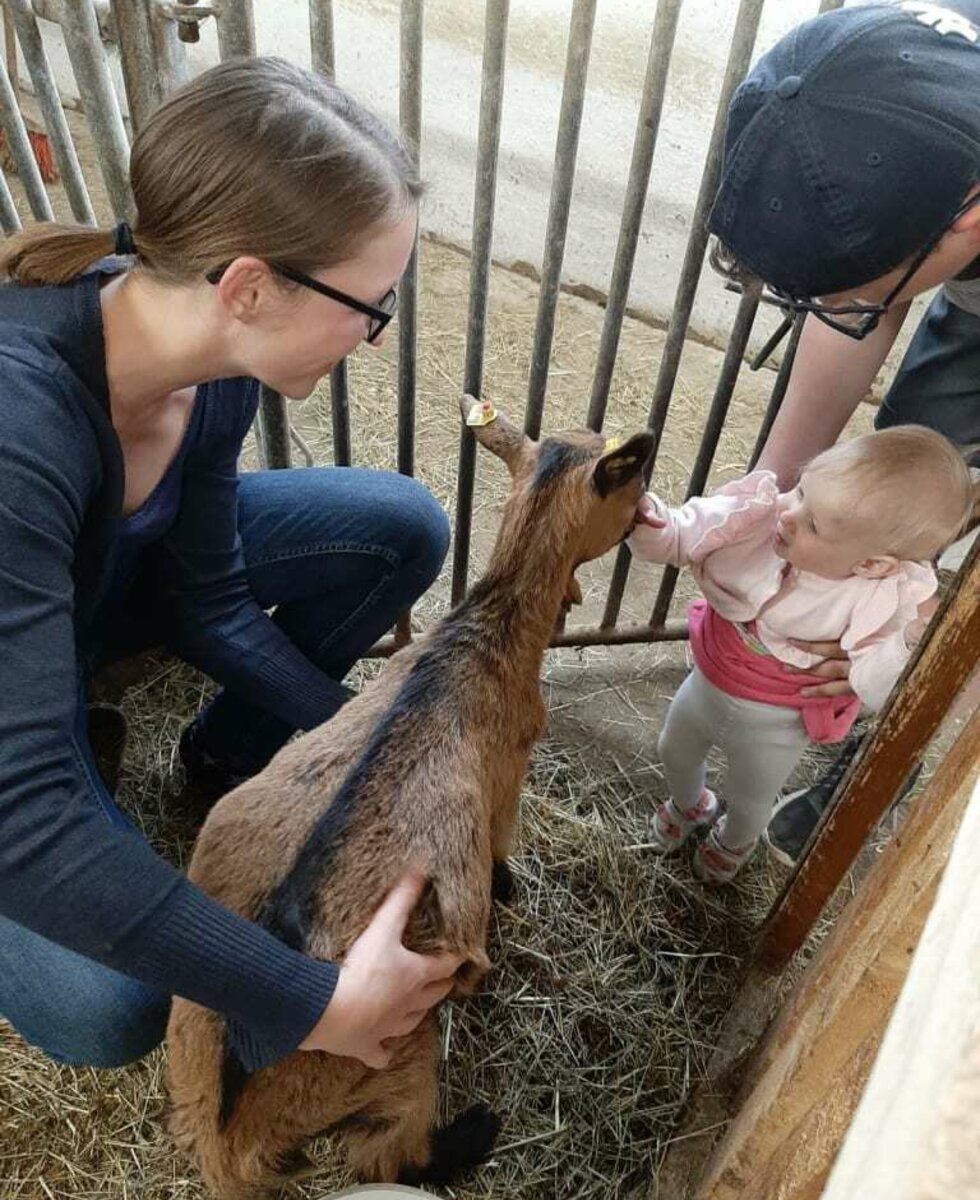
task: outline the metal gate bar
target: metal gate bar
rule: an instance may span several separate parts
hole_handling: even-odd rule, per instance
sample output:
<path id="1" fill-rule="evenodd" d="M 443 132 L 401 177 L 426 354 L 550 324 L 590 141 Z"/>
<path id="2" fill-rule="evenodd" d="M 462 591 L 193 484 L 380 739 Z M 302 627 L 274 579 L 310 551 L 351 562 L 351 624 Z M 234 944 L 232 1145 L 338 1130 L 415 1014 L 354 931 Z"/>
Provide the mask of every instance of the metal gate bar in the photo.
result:
<path id="1" fill-rule="evenodd" d="M 134 211 L 128 174 L 129 143 L 103 49 L 95 10 L 89 0 L 77 0 L 62 5 L 62 26 L 73 71 L 98 156 L 101 172 L 116 220 L 132 218 Z"/>
<path id="2" fill-rule="evenodd" d="M 22 226 L 15 204 L 4 174 L 0 170 L 0 229 L 7 235 L 18 232 Z"/>
<path id="3" fill-rule="evenodd" d="M 135 134 L 141 129 L 149 115 L 162 99 L 155 63 L 154 46 L 150 31 L 149 11 L 143 0 L 110 0 L 111 12 L 120 49 L 120 57 L 131 130 Z"/>
<path id="4" fill-rule="evenodd" d="M 336 466 L 350 466 L 352 459 L 350 428 L 349 382 L 346 358 L 335 366 L 330 373 L 331 416 L 334 461 Z M 332 0 L 309 0 L 311 55 L 311 64 L 314 69 L 333 81 L 336 77 L 334 17 Z"/>
<path id="5" fill-rule="evenodd" d="M 84 224 L 95 225 L 96 221 L 59 95 L 30 0 L 4 0 L 13 16 L 21 49 L 24 56 L 62 180 L 75 219 Z"/>
<path id="6" fill-rule="evenodd" d="M 785 396 L 805 320 L 805 313 L 798 313 L 793 318 L 792 331 L 777 373 L 777 377 L 757 437 L 747 468 L 752 471 L 761 454 Z M 761 351 L 753 365 L 761 366 L 763 357 Z"/>
<path id="7" fill-rule="evenodd" d="M 703 493 L 718 442 L 721 434 L 759 303 L 759 289 L 753 288 L 743 292 L 705 425 L 695 462 L 691 472 L 685 499 Z M 677 567 L 668 566 L 664 569 L 650 624 L 655 627 L 664 624 L 679 574 Z"/>
<path id="8" fill-rule="evenodd" d="M 586 423 L 589 428 L 599 431 L 602 427 L 622 328 L 663 107 L 668 69 L 672 54 L 680 8 L 681 0 L 659 0 L 650 45 L 621 222 Z"/>
<path id="9" fill-rule="evenodd" d="M 399 286 L 398 327 L 399 343 L 397 401 L 398 405 L 397 438 L 397 468 L 402 474 L 413 476 L 415 464 L 415 420 L 417 348 L 419 230 L 417 225 L 412 255 Z M 421 152 L 422 122 L 423 0 L 404 0 L 401 7 L 399 104 L 401 129 L 418 168 Z M 395 636 L 396 644 L 405 644 L 411 639 L 411 608 L 399 614 Z"/>
<path id="10" fill-rule="evenodd" d="M 706 223 L 720 179 L 724 138 L 729 103 L 736 88 L 746 74 L 757 34 L 764 0 L 741 0 L 717 108 L 703 175 L 692 219 L 691 230 L 668 328 L 648 419 L 655 438 L 654 456 L 649 469 L 653 470 L 682 353 L 708 241 Z M 632 558 L 625 544 L 619 550 L 600 627 L 607 629 L 616 626 Z"/>
<path id="11" fill-rule="evenodd" d="M 477 157 L 474 188 L 474 208 L 468 312 L 463 384 L 465 393 L 479 397 L 482 391 L 486 333 L 486 323 L 503 97 L 509 0 L 487 0 L 486 10 Z M 476 443 L 472 430 L 461 424 L 459 452 L 451 600 L 454 605 L 465 595 L 469 559 L 476 456 Z"/>
<path id="12" fill-rule="evenodd" d="M 398 370 L 398 436 L 397 441 L 398 471 L 409 476 L 414 474 L 414 452 L 417 346 L 418 288 L 418 228 L 415 243 L 409 263 L 399 285 L 398 321 L 399 343 Z M 421 149 L 423 13 L 423 0 L 403 0 L 401 11 L 400 60 L 400 122 L 402 131 L 418 167 Z"/>
<path id="13" fill-rule="evenodd" d="M 545 244 L 524 424 L 525 432 L 535 440 L 539 436 L 550 362 L 564 251 L 586 87 L 586 83 L 597 0 L 574 0 L 567 48 L 566 65 L 556 145 L 554 173 Z"/>
<path id="14" fill-rule="evenodd" d="M 17 102 L 16 94 L 5 63 L 0 63 L 0 120 L 33 216 L 38 221 L 53 221 L 54 215 L 28 136 L 27 130 Z M 19 227 L 20 221 L 14 208 L 14 216 Z"/>

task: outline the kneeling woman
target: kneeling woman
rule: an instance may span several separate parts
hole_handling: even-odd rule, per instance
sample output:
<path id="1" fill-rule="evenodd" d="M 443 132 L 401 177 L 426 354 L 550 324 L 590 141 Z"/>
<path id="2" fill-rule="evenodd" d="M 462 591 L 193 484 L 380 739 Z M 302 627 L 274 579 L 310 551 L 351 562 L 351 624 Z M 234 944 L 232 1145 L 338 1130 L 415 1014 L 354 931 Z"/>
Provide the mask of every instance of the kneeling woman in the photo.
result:
<path id="1" fill-rule="evenodd" d="M 131 171 L 137 218 L 113 231 L 41 225 L 7 240 L 0 257 L 0 517 L 0 1011 L 24 1037 L 61 1061 L 114 1066 L 144 1054 L 162 1037 L 171 994 L 177 993 L 239 1020 L 283 1055 L 301 1046 L 381 1061 L 383 1038 L 406 1032 L 448 991 L 454 961 L 408 954 L 399 935 L 423 881 L 405 879 L 340 968 L 303 957 L 207 898 L 158 855 L 120 812 L 97 772 L 86 728 L 87 687 L 92 668 L 144 646 L 163 643 L 223 685 L 181 740 L 188 775 L 215 793 L 261 768 L 292 733 L 329 719 L 347 696 L 340 682 L 354 662 L 436 578 L 448 544 L 444 512 L 421 486 L 399 475 L 351 469 L 236 473 L 241 444 L 256 412 L 259 381 L 297 399 L 363 341 L 377 346 L 414 244 L 420 188 L 410 157 L 395 135 L 343 91 L 316 75 L 272 58 L 217 66 L 174 95 L 149 120 L 133 145 Z"/>

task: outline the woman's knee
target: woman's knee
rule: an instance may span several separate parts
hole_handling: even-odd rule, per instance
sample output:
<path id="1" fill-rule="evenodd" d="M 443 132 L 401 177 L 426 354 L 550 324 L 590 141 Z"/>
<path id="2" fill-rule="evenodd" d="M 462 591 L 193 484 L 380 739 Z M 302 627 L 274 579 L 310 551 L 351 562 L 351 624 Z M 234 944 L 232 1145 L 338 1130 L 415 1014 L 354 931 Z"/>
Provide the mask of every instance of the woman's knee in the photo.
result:
<path id="1" fill-rule="evenodd" d="M 57 1015 L 49 1011 L 43 1021 L 27 1021 L 24 1028 L 15 1020 L 14 1025 L 24 1037 L 57 1061 L 71 1065 L 104 1068 L 120 1067 L 142 1058 L 160 1044 L 164 1037 L 170 1004 L 169 997 L 150 991 L 134 980 L 107 971 L 105 978 L 97 983 L 93 979 L 90 986 L 74 986 L 70 991 L 70 1010 Z"/>
<path id="2" fill-rule="evenodd" d="M 417 480 L 399 476 L 397 551 L 403 567 L 417 576 L 423 588 L 428 587 L 438 576 L 448 551 L 450 536 L 450 525 L 445 511 L 429 490 Z"/>
<path id="3" fill-rule="evenodd" d="M 73 1033 L 79 1034 L 77 1042 L 69 1047 L 69 1060 L 76 1064 L 105 1068 L 120 1067 L 138 1060 L 156 1048 L 163 1041 L 170 1005 L 169 998 L 144 992 L 142 997 L 118 996 L 89 1012 Z"/>

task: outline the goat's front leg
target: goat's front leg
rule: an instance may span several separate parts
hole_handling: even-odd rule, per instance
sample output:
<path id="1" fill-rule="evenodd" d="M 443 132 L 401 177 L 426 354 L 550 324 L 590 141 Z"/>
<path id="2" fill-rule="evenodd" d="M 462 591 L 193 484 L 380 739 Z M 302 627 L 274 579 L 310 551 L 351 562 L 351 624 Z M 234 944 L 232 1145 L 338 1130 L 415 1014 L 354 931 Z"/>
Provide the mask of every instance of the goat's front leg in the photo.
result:
<path id="1" fill-rule="evenodd" d="M 491 833 L 491 849 L 493 861 L 491 881 L 491 898 L 495 902 L 507 905 L 512 901 L 516 889 L 513 874 L 507 861 L 513 850 L 516 833 L 519 799 L 519 784 L 507 794 L 507 797 L 495 805 Z"/>

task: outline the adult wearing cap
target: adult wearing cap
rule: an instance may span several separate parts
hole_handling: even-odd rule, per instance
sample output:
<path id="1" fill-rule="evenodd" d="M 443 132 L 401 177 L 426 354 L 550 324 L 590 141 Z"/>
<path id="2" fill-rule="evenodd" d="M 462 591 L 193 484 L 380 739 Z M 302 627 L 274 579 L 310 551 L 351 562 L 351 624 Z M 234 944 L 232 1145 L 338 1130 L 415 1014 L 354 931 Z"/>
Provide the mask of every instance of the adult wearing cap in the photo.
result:
<path id="1" fill-rule="evenodd" d="M 912 422 L 932 427 L 962 446 L 980 446 L 980 0 L 950 0 L 946 5 L 912 2 L 843 8 L 801 24 L 764 56 L 736 92 L 729 113 L 722 180 L 708 225 L 718 240 L 711 254 L 714 267 L 742 283 L 754 276 L 786 311 L 806 313 L 789 386 L 758 465 L 775 471 L 783 488 L 793 486 L 803 463 L 835 441 L 872 383 L 900 331 L 914 297 L 939 285 L 875 419 L 876 428 Z M 825 780 L 780 802 L 768 831 L 769 848 L 784 862 L 795 862 L 857 746 L 857 739 L 846 745 Z M 829 678 L 816 692 L 846 692 L 846 664 L 829 645 L 820 671 Z"/>

